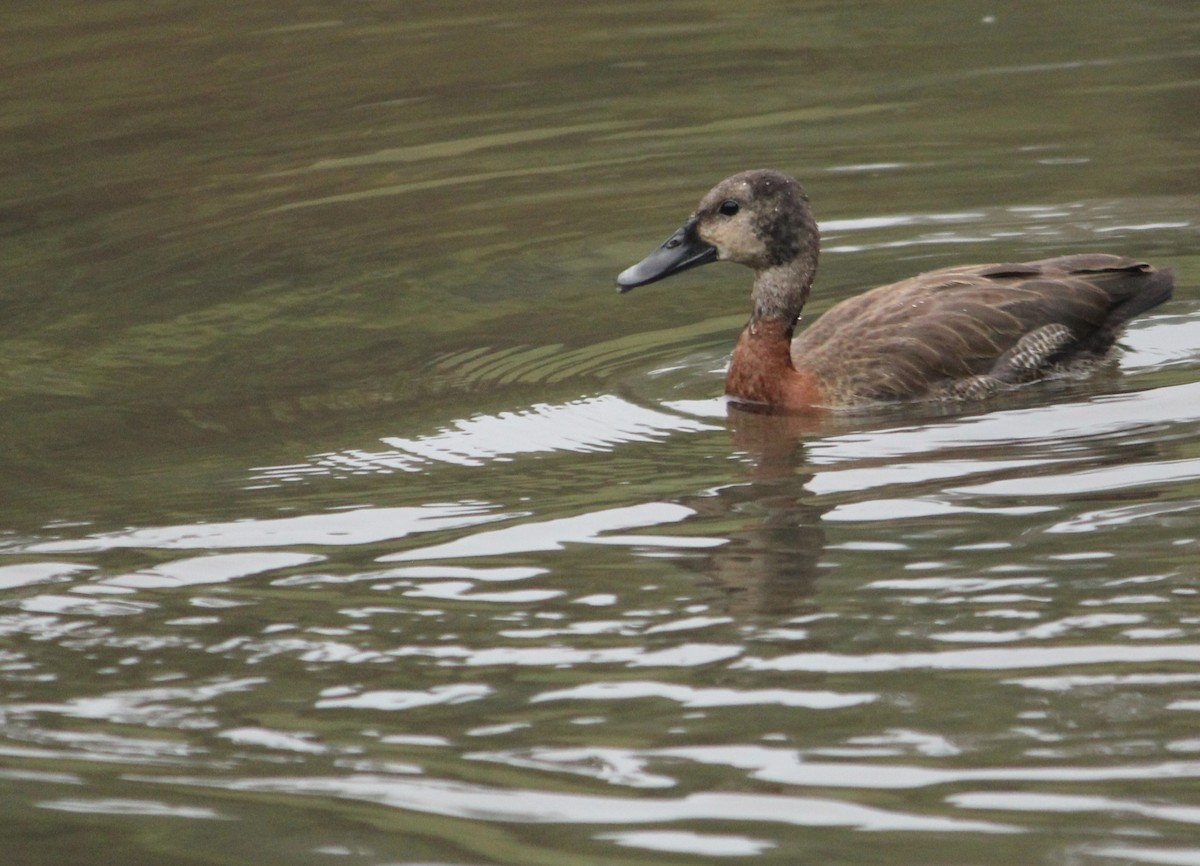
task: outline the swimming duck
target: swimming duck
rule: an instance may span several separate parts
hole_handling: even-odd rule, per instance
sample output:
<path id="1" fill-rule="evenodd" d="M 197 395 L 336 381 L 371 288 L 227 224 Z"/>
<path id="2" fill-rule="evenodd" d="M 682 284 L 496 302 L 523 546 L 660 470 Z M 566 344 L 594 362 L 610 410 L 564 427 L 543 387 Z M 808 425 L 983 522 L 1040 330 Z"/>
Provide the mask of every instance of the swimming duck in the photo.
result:
<path id="1" fill-rule="evenodd" d="M 737 401 L 784 409 L 849 408 L 890 400 L 973 400 L 1103 358 L 1129 319 L 1167 300 L 1173 291 L 1174 272 L 1117 255 L 1086 253 L 1027 262 L 958 266 L 927 272 L 840 302 L 797 336 L 793 335 L 817 268 L 820 234 L 806 195 L 795 179 L 774 170 L 755 170 L 728 177 L 709 192 L 683 226 L 644 259 L 616 277 L 621 293 L 713 261 L 732 261 L 753 269 L 752 314 L 734 349 L 725 384 L 725 394 Z"/>

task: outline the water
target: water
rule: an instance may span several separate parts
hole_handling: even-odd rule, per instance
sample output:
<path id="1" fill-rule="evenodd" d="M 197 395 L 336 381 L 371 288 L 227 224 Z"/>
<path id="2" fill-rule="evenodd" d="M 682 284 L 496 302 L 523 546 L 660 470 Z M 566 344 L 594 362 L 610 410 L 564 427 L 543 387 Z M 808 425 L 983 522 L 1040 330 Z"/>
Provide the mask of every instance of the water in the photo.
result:
<path id="1" fill-rule="evenodd" d="M 6 11 L 0 224 L 5 318 L 0 323 L 0 795 L 6 863 L 634 864 L 639 863 L 1200 863 L 1200 597 L 1200 275 L 1197 173 L 1200 13 L 1193 3 L 886 4 L 291 4 L 71 3 Z M 797 174 L 810 190 L 826 243 L 811 314 L 863 288 L 942 265 L 1107 250 L 1177 268 L 1177 297 L 1133 324 L 1114 368 L 952 412 L 910 407 L 819 422 L 731 412 L 718 398 L 726 357 L 745 314 L 748 274 L 719 265 L 618 298 L 612 277 L 664 238 L 718 178 L 766 164 Z"/>

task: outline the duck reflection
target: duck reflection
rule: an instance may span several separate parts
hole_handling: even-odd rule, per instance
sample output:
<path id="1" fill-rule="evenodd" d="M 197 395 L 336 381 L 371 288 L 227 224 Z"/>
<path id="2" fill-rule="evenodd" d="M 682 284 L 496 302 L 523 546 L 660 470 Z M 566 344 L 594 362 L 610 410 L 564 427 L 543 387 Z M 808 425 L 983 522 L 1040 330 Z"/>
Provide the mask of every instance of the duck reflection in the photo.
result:
<path id="1" fill-rule="evenodd" d="M 731 519 L 724 533 L 729 543 L 708 551 L 701 567 L 739 610 L 779 616 L 803 612 L 810 607 L 827 539 L 820 521 L 826 507 L 805 487 L 814 475 L 805 466 L 804 436 L 813 434 L 821 422 L 811 415 L 772 412 L 765 408 L 729 403 L 726 420 L 733 444 L 742 457 L 746 468 L 745 480 L 721 487 L 712 495 L 685 502 L 707 523 L 723 514 Z"/>

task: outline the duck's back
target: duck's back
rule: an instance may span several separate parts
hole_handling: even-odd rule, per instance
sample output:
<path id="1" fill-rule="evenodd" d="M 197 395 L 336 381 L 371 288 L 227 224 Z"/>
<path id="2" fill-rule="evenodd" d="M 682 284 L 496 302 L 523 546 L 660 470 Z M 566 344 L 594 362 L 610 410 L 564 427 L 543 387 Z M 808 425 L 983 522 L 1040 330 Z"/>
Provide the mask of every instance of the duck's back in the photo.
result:
<path id="1" fill-rule="evenodd" d="M 826 404 L 834 406 L 895 399 L 983 396 L 993 390 L 1037 378 L 1055 366 L 1106 354 L 1129 318 L 1170 298 L 1174 274 L 1132 259 L 1104 254 L 1082 254 L 1023 263 L 964 266 L 933 271 L 861 294 L 833 307 L 794 339 L 791 353 L 797 368 L 813 373 L 822 386 Z"/>

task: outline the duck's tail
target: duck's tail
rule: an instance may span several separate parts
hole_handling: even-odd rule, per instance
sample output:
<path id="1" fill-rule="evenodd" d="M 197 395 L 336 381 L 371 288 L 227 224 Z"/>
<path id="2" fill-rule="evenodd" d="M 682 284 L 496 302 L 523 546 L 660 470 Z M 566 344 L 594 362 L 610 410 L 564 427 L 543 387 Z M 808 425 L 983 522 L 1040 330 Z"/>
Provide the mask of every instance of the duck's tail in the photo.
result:
<path id="1" fill-rule="evenodd" d="M 1080 347 L 1082 351 L 1097 354 L 1106 353 L 1117 340 L 1122 329 L 1132 318 L 1165 302 L 1172 297 L 1175 281 L 1175 272 L 1170 268 L 1157 269 L 1144 264 L 1141 271 L 1129 274 L 1124 280 L 1134 291 L 1113 306 L 1100 328 Z"/>
<path id="2" fill-rule="evenodd" d="M 1172 297 L 1175 281 L 1175 272 L 1169 268 L 1156 268 L 1147 263 L 1132 259 L 1104 254 L 1079 254 L 1045 260 L 1036 264 L 1055 268 L 1086 281 L 1107 292 L 1111 300 L 1107 315 L 1096 329 L 1072 348 L 1072 353 L 1099 355 L 1106 353 L 1116 341 L 1122 329 L 1132 318 L 1165 302 Z"/>

